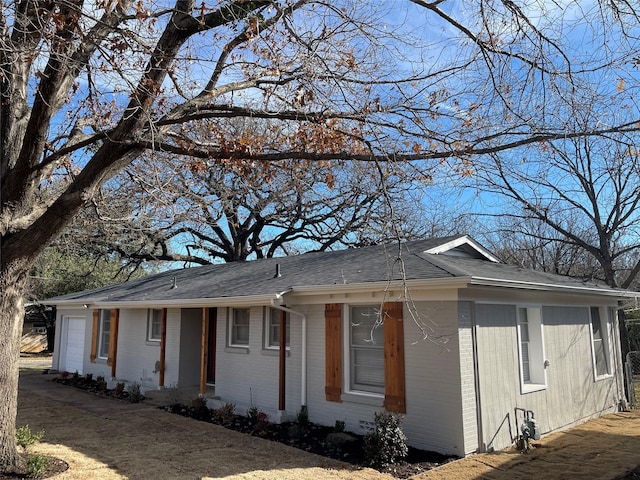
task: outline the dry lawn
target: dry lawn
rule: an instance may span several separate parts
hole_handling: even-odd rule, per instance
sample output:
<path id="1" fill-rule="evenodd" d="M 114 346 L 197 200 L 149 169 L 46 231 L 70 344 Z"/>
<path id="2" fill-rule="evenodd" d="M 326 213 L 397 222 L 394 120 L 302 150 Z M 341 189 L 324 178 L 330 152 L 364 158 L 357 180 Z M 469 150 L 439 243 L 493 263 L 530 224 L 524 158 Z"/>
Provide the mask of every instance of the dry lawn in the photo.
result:
<path id="1" fill-rule="evenodd" d="M 44 441 L 36 447 L 36 451 L 63 459 L 70 464 L 70 470 L 54 478 L 61 480 L 100 479 L 201 479 L 215 478 L 238 479 L 311 479 L 318 480 L 351 479 L 373 480 L 394 478 L 370 469 L 361 469 L 262 439 L 245 435 L 213 425 L 178 416 L 141 404 L 130 404 L 100 397 L 47 381 L 46 377 L 32 371 L 22 370 L 18 425 L 29 424 L 32 430 L 45 429 Z M 512 480 L 528 479 L 615 479 L 640 464 L 640 411 L 610 415 L 589 422 L 571 430 L 546 437 L 527 455 L 512 450 L 474 456 L 448 464 L 413 478 L 420 479 L 468 480 L 473 479 Z M 46 388 L 29 386 L 39 384 Z"/>

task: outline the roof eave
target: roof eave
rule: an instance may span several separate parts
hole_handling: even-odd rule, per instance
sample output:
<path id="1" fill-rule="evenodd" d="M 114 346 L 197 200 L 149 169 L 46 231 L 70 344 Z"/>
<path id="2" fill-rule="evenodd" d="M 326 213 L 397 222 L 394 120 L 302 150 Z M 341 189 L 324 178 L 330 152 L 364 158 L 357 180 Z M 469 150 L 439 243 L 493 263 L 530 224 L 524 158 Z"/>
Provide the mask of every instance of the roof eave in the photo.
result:
<path id="1" fill-rule="evenodd" d="M 471 277 L 453 277 L 451 278 L 423 279 L 399 280 L 342 284 L 296 286 L 291 289 L 291 294 L 309 295 L 318 294 L 341 293 L 358 293 L 375 290 L 376 291 L 401 288 L 439 287 L 446 288 L 461 288 L 467 285 Z"/>
<path id="2" fill-rule="evenodd" d="M 275 292 L 272 294 L 211 298 L 181 299 L 155 300 L 157 299 L 143 300 L 115 300 L 75 301 L 66 301 L 54 304 L 62 306 L 106 309 L 115 308 L 174 308 L 225 307 L 230 306 L 237 307 L 266 305 L 281 292 Z"/>
<path id="3" fill-rule="evenodd" d="M 637 292 L 633 292 L 604 287 L 574 286 L 512 280 L 490 278 L 473 276 L 470 281 L 470 285 L 477 286 L 483 286 L 524 289 L 530 290 L 555 291 L 560 291 L 564 293 L 571 293 L 584 294 L 588 293 L 619 298 L 632 298 L 638 296 Z"/>

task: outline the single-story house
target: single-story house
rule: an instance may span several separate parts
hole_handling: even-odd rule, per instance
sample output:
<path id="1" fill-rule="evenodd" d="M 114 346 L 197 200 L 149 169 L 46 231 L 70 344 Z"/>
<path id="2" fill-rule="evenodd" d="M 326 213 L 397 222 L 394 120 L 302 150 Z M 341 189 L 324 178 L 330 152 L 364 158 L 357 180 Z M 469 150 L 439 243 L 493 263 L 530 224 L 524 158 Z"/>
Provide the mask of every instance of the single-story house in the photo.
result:
<path id="1" fill-rule="evenodd" d="M 347 430 L 360 433 L 370 427 L 374 413 L 384 409 L 404 415 L 403 429 L 411 446 L 458 456 L 510 446 L 519 435 L 524 416 L 534 417 L 543 435 L 619 409 L 625 402 L 617 313 L 618 301 L 633 295 L 598 283 L 505 265 L 469 236 L 450 237 L 168 271 L 118 285 L 58 297 L 47 301 L 58 308 L 53 369 L 101 375 L 112 381 L 139 383 L 145 391 L 173 386 L 197 388 L 213 406 L 231 402 L 239 409 L 254 406 L 269 414 L 272 421 L 294 417 L 305 406 L 312 422 L 329 425 L 344 420 Z"/>

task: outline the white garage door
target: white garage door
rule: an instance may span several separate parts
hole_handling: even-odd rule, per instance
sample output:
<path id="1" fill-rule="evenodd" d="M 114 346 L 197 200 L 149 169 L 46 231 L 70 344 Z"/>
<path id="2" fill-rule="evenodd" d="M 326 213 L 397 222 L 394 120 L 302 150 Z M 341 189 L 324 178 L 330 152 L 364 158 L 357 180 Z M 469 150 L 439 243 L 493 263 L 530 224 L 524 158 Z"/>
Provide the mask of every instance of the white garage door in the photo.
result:
<path id="1" fill-rule="evenodd" d="M 83 365 L 85 334 L 85 318 L 81 317 L 67 317 L 65 320 L 64 336 L 63 341 L 66 341 L 64 351 L 63 365 L 61 369 L 72 373 L 77 371 L 79 374 L 83 374 Z"/>

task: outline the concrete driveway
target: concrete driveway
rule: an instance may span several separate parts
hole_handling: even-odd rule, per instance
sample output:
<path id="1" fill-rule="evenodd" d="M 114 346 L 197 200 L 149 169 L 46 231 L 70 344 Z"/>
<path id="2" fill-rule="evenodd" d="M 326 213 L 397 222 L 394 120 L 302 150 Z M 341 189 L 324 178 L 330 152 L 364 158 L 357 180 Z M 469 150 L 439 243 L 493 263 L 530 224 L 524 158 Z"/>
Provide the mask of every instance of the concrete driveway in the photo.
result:
<path id="1" fill-rule="evenodd" d="M 352 466 L 262 439 L 233 432 L 218 426 L 173 415 L 146 404 L 132 404 L 101 397 L 52 382 L 53 375 L 42 374 L 40 366 L 21 369 L 18 425 L 29 424 L 32 430 L 45 429 L 44 441 L 37 447 L 39 452 L 61 458 L 72 467 L 55 479 L 172 479 L 195 478 L 291 479 L 393 479 L 370 469 L 356 469 Z M 414 477 L 420 479 L 466 480 L 471 479 L 511 480 L 526 479 L 617 479 L 640 464 L 640 411 L 634 411 L 605 416 L 566 431 L 547 436 L 527 455 L 510 450 L 468 457 Z"/>

